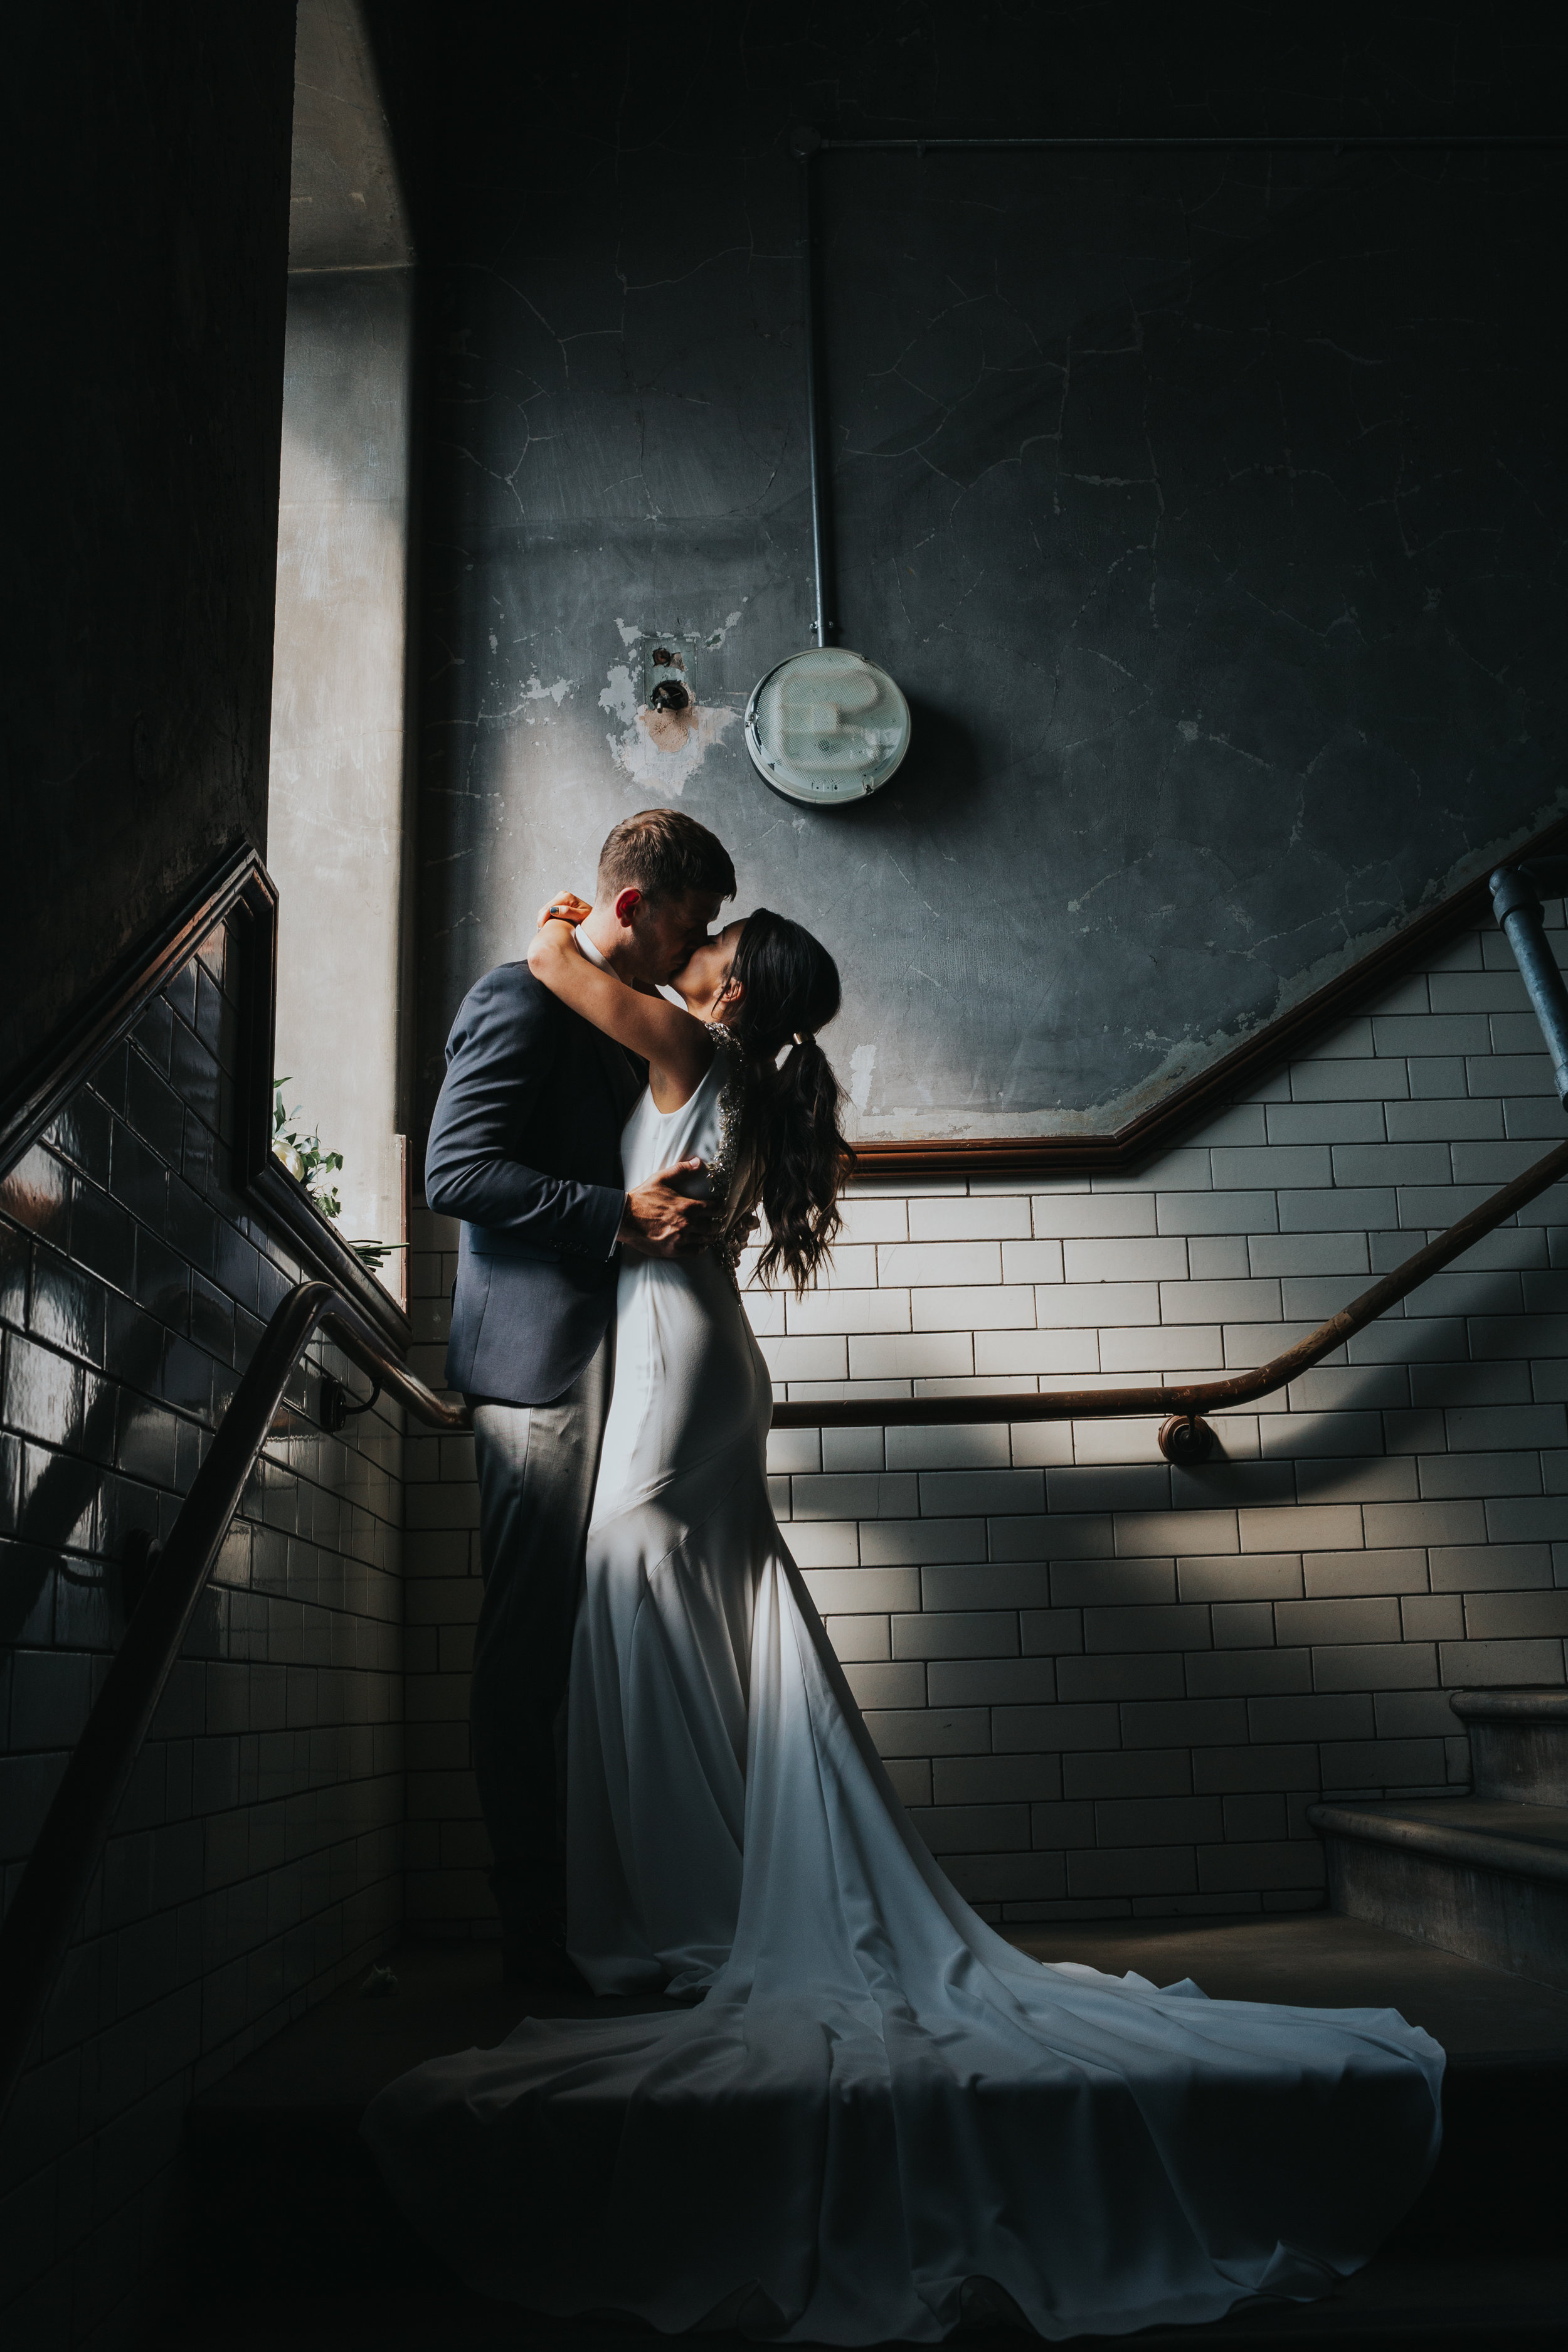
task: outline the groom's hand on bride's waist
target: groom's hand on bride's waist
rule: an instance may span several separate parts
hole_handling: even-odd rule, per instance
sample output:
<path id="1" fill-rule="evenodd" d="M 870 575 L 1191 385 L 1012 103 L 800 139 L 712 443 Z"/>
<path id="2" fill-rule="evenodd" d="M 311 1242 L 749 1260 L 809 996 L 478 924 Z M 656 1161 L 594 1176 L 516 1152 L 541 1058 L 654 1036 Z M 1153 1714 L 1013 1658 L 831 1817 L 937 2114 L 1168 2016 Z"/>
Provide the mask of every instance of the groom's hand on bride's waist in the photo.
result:
<path id="1" fill-rule="evenodd" d="M 701 1159 L 692 1158 L 670 1165 L 627 1192 L 616 1241 L 637 1255 L 668 1258 L 695 1254 L 711 1244 L 715 1227 L 714 1212 L 710 1202 L 694 1198 L 681 1187 L 702 1169 Z"/>

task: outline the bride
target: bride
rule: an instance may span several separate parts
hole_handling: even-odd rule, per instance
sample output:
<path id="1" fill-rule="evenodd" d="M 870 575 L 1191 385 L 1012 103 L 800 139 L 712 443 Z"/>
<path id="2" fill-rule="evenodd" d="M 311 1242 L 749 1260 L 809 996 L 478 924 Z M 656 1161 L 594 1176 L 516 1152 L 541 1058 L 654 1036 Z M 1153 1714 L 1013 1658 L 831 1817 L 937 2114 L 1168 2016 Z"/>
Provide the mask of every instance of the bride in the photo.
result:
<path id="1" fill-rule="evenodd" d="M 731 2326 L 758 2338 L 845 2345 L 938 2340 L 966 2321 L 1020 2322 L 1048 2339 L 1216 2318 L 1246 2296 L 1314 2297 L 1363 2263 L 1415 2196 L 1437 2153 L 1442 2050 L 1395 2013 L 1209 2001 L 1191 1980 L 1170 1987 L 1026 1958 L 973 1913 L 936 1866 L 893 1791 L 769 1506 L 763 1469 L 771 1388 L 732 1272 L 755 1213 L 766 1223 L 762 1273 L 807 1284 L 838 1229 L 839 1088 L 815 1034 L 839 1008 L 838 973 L 828 953 L 794 921 L 763 909 L 700 947 L 673 982 L 684 1010 L 623 983 L 577 948 L 583 901 L 557 899 L 528 957 L 545 986 L 649 1065 L 649 1082 L 622 1139 L 626 1182 L 681 1160 L 714 1196 L 716 1244 L 699 1257 L 628 1260 L 619 1276 L 615 1384 L 589 1538 L 568 1708 L 569 1950 L 595 1991 L 673 1995 L 653 2013 L 523 2021 L 500 2046 L 432 2061 L 386 2088 L 368 2110 L 363 2130 L 400 2204 L 474 2289 L 550 2313 L 621 2312 L 669 2332 Z"/>

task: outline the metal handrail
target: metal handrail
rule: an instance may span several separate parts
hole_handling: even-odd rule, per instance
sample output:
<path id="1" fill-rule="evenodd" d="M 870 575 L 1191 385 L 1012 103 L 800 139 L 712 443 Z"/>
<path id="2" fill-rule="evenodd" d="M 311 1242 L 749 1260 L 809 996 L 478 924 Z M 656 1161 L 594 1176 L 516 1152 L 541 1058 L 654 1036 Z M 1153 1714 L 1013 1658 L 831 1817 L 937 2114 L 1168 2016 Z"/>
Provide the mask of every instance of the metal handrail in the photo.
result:
<path id="1" fill-rule="evenodd" d="M 299 1358 L 319 1326 L 362 1370 L 427 1423 L 454 1432 L 469 1426 L 467 1412 L 437 1397 L 399 1362 L 353 1302 L 326 1281 L 310 1280 L 294 1287 L 271 1316 L 150 1574 L 52 1803 L 0 1930 L 0 2121 L 6 2111 L 146 1732 Z"/>
<path id="2" fill-rule="evenodd" d="M 1205 1381 L 1057 1391 L 1042 1394 L 984 1391 L 952 1396 L 868 1401 L 784 1402 L 773 1406 L 773 1428 L 963 1424 L 1163 1414 L 1169 1417 L 1159 1436 L 1166 1457 L 1184 1464 L 1205 1459 L 1214 1441 L 1199 1417 L 1208 1411 L 1250 1403 L 1285 1386 L 1396 1303 L 1568 1171 L 1568 1141 L 1547 1154 L 1302 1339 L 1256 1369 Z"/>

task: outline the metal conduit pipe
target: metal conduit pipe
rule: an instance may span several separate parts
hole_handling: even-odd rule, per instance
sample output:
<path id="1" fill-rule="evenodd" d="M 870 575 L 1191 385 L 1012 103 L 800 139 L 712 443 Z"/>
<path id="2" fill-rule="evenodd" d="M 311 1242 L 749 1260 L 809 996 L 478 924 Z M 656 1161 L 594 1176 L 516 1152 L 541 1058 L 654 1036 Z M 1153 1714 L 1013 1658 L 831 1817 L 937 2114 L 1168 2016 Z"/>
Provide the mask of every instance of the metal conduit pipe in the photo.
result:
<path id="1" fill-rule="evenodd" d="M 815 636 L 819 647 L 831 644 L 837 630 L 832 590 L 833 553 L 825 449 L 825 392 L 819 353 L 820 290 L 815 205 L 815 160 L 824 143 L 816 131 L 805 127 L 794 133 L 793 151 L 801 167 L 801 234 L 804 352 L 805 373 L 807 441 L 814 563 Z"/>
<path id="2" fill-rule="evenodd" d="M 1568 890 L 1568 856 L 1534 859 L 1517 867 L 1500 866 L 1489 877 L 1494 910 L 1513 953 L 1553 1064 L 1554 1086 L 1560 1101 L 1568 1108 L 1568 991 L 1544 928 L 1540 888 L 1557 896 Z"/>

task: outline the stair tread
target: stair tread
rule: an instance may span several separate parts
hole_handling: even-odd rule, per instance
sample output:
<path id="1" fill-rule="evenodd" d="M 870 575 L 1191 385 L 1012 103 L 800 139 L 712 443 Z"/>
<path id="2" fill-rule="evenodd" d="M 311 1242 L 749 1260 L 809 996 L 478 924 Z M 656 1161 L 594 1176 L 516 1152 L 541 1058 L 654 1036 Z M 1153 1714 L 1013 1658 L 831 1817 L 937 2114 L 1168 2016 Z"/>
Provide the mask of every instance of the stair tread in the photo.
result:
<path id="1" fill-rule="evenodd" d="M 1320 1829 L 1423 1851 L 1502 1869 L 1515 1874 L 1568 1881 L 1568 1807 L 1473 1797 L 1439 1797 L 1412 1800 L 1323 1802 L 1310 1809 L 1309 1817 Z"/>
<path id="2" fill-rule="evenodd" d="M 1568 1725 L 1568 1688 L 1521 1689 L 1494 1690 L 1456 1690 L 1449 1694 L 1450 1707 L 1464 1720 Z"/>
<path id="3" fill-rule="evenodd" d="M 1408 1819 L 1445 1825 L 1454 1822 L 1491 1834 L 1518 1837 L 1525 1842 L 1568 1847 L 1568 1806 L 1535 1804 L 1510 1799 L 1491 1799 L 1458 1795 L 1425 1798 L 1354 1801 L 1324 1800 L 1313 1811 L 1323 1815 L 1344 1813 L 1386 1819 Z"/>

